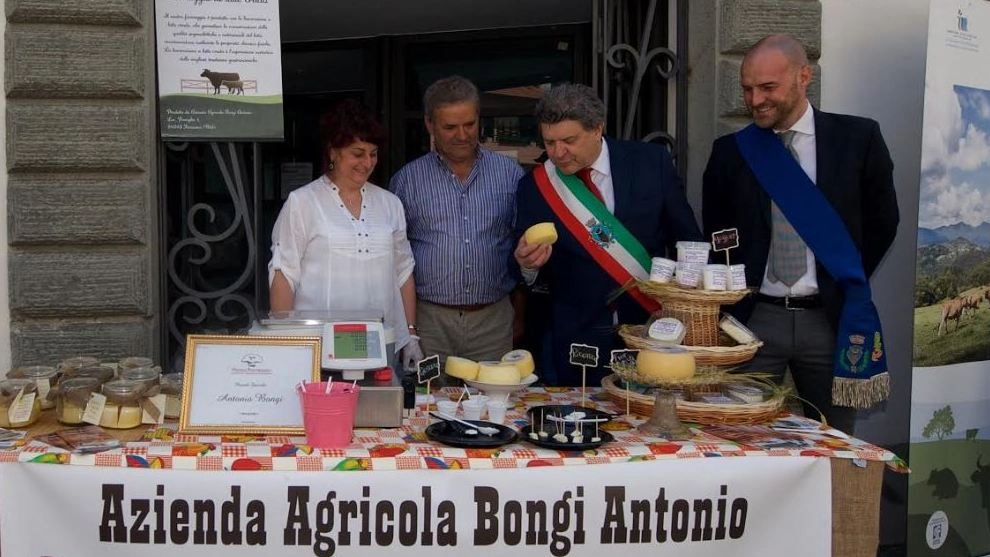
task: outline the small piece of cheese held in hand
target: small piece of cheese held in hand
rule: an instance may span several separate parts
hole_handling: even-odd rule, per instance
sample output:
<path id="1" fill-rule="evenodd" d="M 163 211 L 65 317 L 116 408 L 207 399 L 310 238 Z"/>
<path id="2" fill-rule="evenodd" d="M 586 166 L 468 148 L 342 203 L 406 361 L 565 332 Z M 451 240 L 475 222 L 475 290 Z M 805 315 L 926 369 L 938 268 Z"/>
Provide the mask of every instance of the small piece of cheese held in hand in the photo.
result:
<path id="1" fill-rule="evenodd" d="M 552 222 L 544 222 L 533 225 L 525 231 L 524 236 L 527 244 L 552 244 L 557 241 L 558 235 L 555 226 Z"/>

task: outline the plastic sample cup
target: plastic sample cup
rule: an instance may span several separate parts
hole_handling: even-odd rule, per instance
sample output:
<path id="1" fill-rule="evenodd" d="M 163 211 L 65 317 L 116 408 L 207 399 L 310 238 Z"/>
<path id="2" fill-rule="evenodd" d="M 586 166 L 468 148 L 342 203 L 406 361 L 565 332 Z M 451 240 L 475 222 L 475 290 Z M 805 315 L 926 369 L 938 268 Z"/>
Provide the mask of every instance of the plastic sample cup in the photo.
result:
<path id="1" fill-rule="evenodd" d="M 507 407 L 506 401 L 495 399 L 497 400 L 489 400 L 487 403 L 488 421 L 494 422 L 500 424 L 504 423 Z"/>
<path id="2" fill-rule="evenodd" d="M 348 446 L 352 440 L 354 419 L 361 386 L 348 384 L 344 382 L 333 383 L 329 392 L 325 392 L 328 385 L 324 382 L 304 384 L 304 390 L 299 391 L 303 414 L 304 426 L 308 444 L 318 448 L 340 448 Z"/>
<path id="3" fill-rule="evenodd" d="M 461 405 L 463 410 L 463 418 L 466 420 L 480 420 L 486 405 L 486 402 L 475 397 L 462 401 Z"/>
<path id="4" fill-rule="evenodd" d="M 436 403 L 438 411 L 453 416 L 456 414 L 459 404 L 457 401 L 445 400 L 441 400 Z"/>

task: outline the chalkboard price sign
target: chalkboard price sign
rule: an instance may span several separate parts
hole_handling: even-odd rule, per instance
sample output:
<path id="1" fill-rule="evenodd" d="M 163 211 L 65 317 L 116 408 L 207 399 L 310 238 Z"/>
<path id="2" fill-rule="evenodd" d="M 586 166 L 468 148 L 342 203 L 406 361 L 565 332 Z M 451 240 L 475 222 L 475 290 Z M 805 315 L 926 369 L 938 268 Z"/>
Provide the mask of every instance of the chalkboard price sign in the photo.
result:
<path id="1" fill-rule="evenodd" d="M 440 360 L 438 355 L 434 355 L 419 361 L 417 367 L 417 379 L 419 383 L 425 383 L 439 377 L 440 375 Z"/>
<path id="2" fill-rule="evenodd" d="M 617 349 L 611 351 L 611 365 L 613 369 L 617 366 L 626 367 L 635 367 L 639 350 Z"/>
<path id="3" fill-rule="evenodd" d="M 712 234 L 712 245 L 714 251 L 724 251 L 739 247 L 739 238 L 738 229 L 734 228 L 717 231 Z"/>
<path id="4" fill-rule="evenodd" d="M 576 343 L 570 345 L 569 363 L 573 365 L 584 366 L 597 367 L 598 363 L 598 347 Z"/>

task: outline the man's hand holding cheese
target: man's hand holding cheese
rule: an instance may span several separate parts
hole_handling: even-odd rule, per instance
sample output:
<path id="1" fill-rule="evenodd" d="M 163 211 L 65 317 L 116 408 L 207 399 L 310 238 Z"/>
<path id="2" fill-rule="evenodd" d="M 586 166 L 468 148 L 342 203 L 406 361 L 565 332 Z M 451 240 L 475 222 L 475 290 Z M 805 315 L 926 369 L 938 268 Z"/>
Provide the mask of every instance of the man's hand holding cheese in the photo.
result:
<path id="1" fill-rule="evenodd" d="M 580 385 L 582 373 L 569 363 L 569 346 L 574 342 L 598 347 L 599 367 L 587 369 L 587 385 L 593 386 L 608 372 L 609 350 L 622 347 L 615 335 L 615 323 L 644 323 L 657 304 L 636 289 L 626 287 L 633 279 L 649 277 L 649 257 L 663 256 L 676 240 L 702 240 L 701 234 L 667 151 L 660 146 L 636 141 L 623 141 L 604 137 L 605 106 L 588 86 L 564 83 L 545 92 L 535 111 L 548 160 L 518 182 L 515 228 L 517 240 L 514 256 L 528 285 L 538 277 L 549 289 L 551 311 L 538 317 L 550 323 L 550 352 L 538 360 L 553 364 L 540 369 L 540 377 L 550 385 Z M 559 235 L 552 247 L 547 240 Z"/>

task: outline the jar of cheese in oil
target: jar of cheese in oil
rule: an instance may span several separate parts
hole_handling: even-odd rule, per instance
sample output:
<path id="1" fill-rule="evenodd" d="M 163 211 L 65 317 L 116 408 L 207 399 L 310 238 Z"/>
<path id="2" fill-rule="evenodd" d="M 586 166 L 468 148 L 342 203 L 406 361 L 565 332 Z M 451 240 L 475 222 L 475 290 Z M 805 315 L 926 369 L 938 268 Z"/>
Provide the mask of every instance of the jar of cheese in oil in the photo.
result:
<path id="1" fill-rule="evenodd" d="M 0 382 L 0 427 L 7 428 L 18 428 L 27 427 L 36 422 L 41 411 L 41 401 L 39 400 L 37 384 L 33 380 L 25 379 L 8 379 Z"/>

